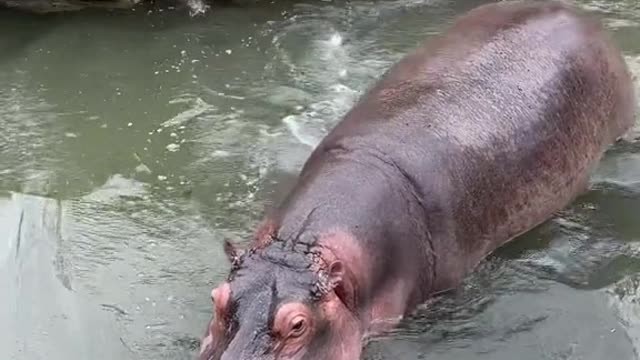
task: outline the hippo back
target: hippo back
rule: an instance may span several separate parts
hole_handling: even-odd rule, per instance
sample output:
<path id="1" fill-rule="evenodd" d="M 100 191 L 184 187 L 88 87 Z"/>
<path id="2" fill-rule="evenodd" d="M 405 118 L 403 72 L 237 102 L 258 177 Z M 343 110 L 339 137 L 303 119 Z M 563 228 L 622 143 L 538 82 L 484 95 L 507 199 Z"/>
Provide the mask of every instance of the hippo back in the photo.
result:
<path id="1" fill-rule="evenodd" d="M 622 57 L 597 21 L 583 15 L 570 6 L 554 1 L 516 1 L 481 6 L 456 21 L 451 28 L 393 66 L 328 135 L 318 146 L 303 168 L 302 175 L 311 168 L 320 169 L 323 161 L 333 150 L 374 153 L 398 167 L 419 194 L 434 253 L 440 254 L 436 270 L 439 274 L 434 291 L 453 286 L 486 255 L 502 244 L 539 224 L 564 207 L 586 187 L 589 174 L 608 145 L 632 126 L 635 115 L 635 101 L 630 74 Z"/>

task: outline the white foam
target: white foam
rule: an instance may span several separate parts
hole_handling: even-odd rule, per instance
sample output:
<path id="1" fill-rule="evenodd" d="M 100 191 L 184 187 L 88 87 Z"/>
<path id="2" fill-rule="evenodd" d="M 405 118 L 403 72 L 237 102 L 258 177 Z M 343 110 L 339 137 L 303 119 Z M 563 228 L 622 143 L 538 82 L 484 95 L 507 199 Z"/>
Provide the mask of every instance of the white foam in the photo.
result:
<path id="1" fill-rule="evenodd" d="M 285 72 L 291 76 L 267 91 L 267 100 L 272 104 L 285 105 L 292 110 L 280 119 L 286 135 L 284 139 L 278 135 L 275 140 L 267 140 L 271 149 L 275 152 L 275 163 L 286 171 L 299 165 L 308 155 L 307 150 L 315 148 L 322 139 L 343 117 L 356 101 L 360 94 L 388 68 L 392 62 L 402 55 L 394 51 L 379 48 L 379 37 L 368 34 L 364 37 L 358 36 L 357 41 L 348 41 L 353 32 L 343 26 L 342 22 L 335 20 L 335 8 L 327 8 L 314 13 L 291 17 L 273 36 L 272 42 L 276 53 L 273 60 L 264 67 L 268 74 Z M 353 22 L 372 22 L 380 8 L 357 3 L 351 9 L 353 18 L 348 20 L 351 26 Z M 431 4 L 442 0 L 417 0 L 408 5 L 406 0 L 398 1 L 393 0 L 384 4 L 384 9 L 399 9 L 417 5 Z M 300 43 L 300 36 L 307 45 L 300 58 L 297 51 L 291 54 L 287 45 L 291 42 Z M 318 22 L 323 30 L 318 32 Z"/>
<path id="2" fill-rule="evenodd" d="M 342 36 L 338 33 L 333 33 L 335 34 L 332 34 L 329 40 L 329 44 L 334 47 L 337 47 L 342 45 L 343 40 Z"/>
<path id="3" fill-rule="evenodd" d="M 282 119 L 282 122 L 286 125 L 288 129 L 294 137 L 296 139 L 301 143 L 310 147 L 315 148 L 321 139 L 316 136 L 311 135 L 305 132 L 304 125 L 299 122 L 299 117 L 294 115 L 289 115 Z"/>
<path id="4" fill-rule="evenodd" d="M 637 22 L 630 20 L 626 19 L 613 18 L 604 20 L 606 26 L 611 29 L 616 29 L 630 27 L 634 27 L 638 25 Z"/>
<path id="5" fill-rule="evenodd" d="M 638 278 L 633 276 L 629 276 L 617 282 L 604 291 L 608 295 L 609 305 L 614 308 L 616 312 L 621 324 L 625 329 L 629 338 L 632 343 L 636 353 L 640 353 L 640 288 Z"/>
<path id="6" fill-rule="evenodd" d="M 635 89 L 638 106 L 639 111 L 640 109 L 640 56 L 624 56 L 630 71 L 633 74 L 634 78 Z M 636 120 L 635 126 L 623 137 L 626 139 L 630 139 L 632 140 L 640 138 L 640 114 L 638 114 Z"/>
<path id="7" fill-rule="evenodd" d="M 192 17 L 206 13 L 210 7 L 210 6 L 206 4 L 203 0 L 186 0 L 186 3 L 190 10 L 190 14 Z"/>
<path id="8" fill-rule="evenodd" d="M 180 145 L 175 143 L 171 143 L 167 145 L 166 148 L 169 152 L 175 152 L 179 150 L 180 149 Z"/>

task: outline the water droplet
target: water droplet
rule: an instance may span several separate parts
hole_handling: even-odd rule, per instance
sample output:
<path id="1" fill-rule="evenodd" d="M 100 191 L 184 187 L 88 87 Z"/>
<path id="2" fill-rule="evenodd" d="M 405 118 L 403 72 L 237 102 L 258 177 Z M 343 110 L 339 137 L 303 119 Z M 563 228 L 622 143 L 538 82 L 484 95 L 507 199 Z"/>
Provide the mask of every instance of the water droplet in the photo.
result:
<path id="1" fill-rule="evenodd" d="M 168 145 L 167 144 L 166 149 L 171 152 L 175 152 L 179 150 L 180 149 L 180 145 L 178 144 L 172 143 Z"/>
<path id="2" fill-rule="evenodd" d="M 342 44 L 342 37 L 340 34 L 336 33 L 334 33 L 331 37 L 329 43 L 334 46 L 338 46 Z"/>

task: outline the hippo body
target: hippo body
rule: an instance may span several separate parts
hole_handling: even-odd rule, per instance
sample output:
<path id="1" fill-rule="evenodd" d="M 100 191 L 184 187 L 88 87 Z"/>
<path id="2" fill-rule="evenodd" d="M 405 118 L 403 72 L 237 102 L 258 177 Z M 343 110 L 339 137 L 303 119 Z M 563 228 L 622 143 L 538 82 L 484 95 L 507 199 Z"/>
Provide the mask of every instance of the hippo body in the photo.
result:
<path id="1" fill-rule="evenodd" d="M 304 165 L 295 186 L 281 204 L 266 216 L 248 250 L 238 250 L 227 241 L 224 248 L 233 265 L 228 280 L 212 291 L 216 312 L 202 345 L 201 359 L 326 359 L 353 360 L 359 358 L 364 337 L 388 329 L 431 296 L 455 287 L 492 251 L 550 218 L 586 189 L 589 177 L 606 149 L 634 124 L 636 108 L 631 76 L 620 53 L 597 21 L 557 1 L 512 1 L 479 6 L 463 16 L 444 32 L 398 62 L 375 84 L 318 145 Z"/>

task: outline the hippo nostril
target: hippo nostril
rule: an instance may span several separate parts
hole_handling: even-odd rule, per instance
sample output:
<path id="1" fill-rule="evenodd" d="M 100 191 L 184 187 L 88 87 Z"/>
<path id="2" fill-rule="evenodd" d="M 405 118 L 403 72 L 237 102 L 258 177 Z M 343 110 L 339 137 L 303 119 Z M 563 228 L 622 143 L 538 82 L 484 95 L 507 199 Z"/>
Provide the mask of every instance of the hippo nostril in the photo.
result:
<path id="1" fill-rule="evenodd" d="M 215 303 L 216 289 L 212 289 L 210 294 L 211 300 L 214 304 Z"/>

